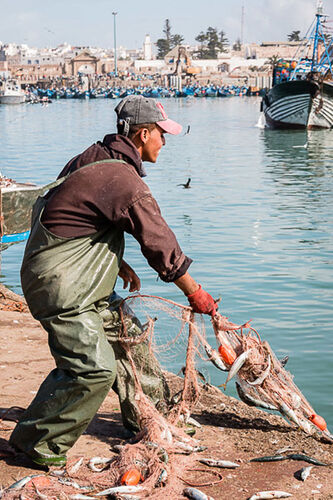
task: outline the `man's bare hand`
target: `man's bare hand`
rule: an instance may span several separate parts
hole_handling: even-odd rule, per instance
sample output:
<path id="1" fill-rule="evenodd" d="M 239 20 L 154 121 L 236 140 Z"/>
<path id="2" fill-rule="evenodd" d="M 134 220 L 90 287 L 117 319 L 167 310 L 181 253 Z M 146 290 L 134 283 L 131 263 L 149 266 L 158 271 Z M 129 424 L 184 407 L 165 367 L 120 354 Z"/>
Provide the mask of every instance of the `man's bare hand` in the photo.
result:
<path id="1" fill-rule="evenodd" d="M 139 278 L 133 269 L 123 260 L 118 274 L 119 276 L 123 281 L 123 289 L 126 289 L 129 283 L 129 292 L 139 291 L 141 287 L 141 283 Z"/>

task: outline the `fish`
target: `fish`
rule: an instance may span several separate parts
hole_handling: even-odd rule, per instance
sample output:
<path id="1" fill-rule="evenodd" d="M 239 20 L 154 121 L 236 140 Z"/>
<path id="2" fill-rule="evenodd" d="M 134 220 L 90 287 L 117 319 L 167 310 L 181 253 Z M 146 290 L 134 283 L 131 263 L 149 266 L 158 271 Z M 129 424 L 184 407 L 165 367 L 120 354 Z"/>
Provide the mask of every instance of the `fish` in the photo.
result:
<path id="1" fill-rule="evenodd" d="M 236 468 L 240 465 L 233 462 L 224 460 L 219 460 L 207 458 L 201 458 L 203 459 L 199 459 L 199 462 L 212 467 L 227 468 Z"/>
<path id="2" fill-rule="evenodd" d="M 285 455 L 273 455 L 271 456 L 264 456 L 255 458 L 250 460 L 250 462 L 263 462 L 280 461 L 285 460 L 289 457 Z"/>
<path id="3" fill-rule="evenodd" d="M 37 488 L 35 485 L 35 491 L 39 499 L 40 498 L 42 500 L 46 500 L 48 499 L 47 495 L 42 494 Z"/>
<path id="4" fill-rule="evenodd" d="M 132 493 L 136 493 L 143 490 L 144 489 L 141 485 L 137 485 L 135 486 L 117 486 L 109 488 L 95 494 L 95 496 L 105 496 L 119 493 L 120 494 L 124 493 L 124 494 L 128 493 L 130 494 Z"/>
<path id="5" fill-rule="evenodd" d="M 189 487 L 184 489 L 183 494 L 186 497 L 193 500 L 213 500 L 212 497 L 209 497 L 204 493 L 197 489 L 192 487 Z"/>
<path id="6" fill-rule="evenodd" d="M 89 460 L 88 466 L 91 470 L 95 472 L 99 472 L 103 471 L 106 467 L 113 459 L 113 457 L 109 458 L 101 457 L 94 457 Z M 102 465 L 103 463 L 104 467 L 99 468 L 95 466 L 97 465 Z"/>
<path id="7" fill-rule="evenodd" d="M 95 488 L 92 486 L 80 486 L 77 482 L 70 478 L 59 478 L 58 481 L 62 484 L 66 485 L 67 486 L 73 487 L 73 488 L 87 491 L 91 491 Z"/>
<path id="8" fill-rule="evenodd" d="M 167 480 L 168 475 L 166 470 L 164 469 L 162 469 L 161 473 L 160 473 L 155 485 L 155 487 L 159 487 L 160 486 L 165 485 L 165 484 Z"/>
<path id="9" fill-rule="evenodd" d="M 283 415 L 289 420 L 294 423 L 298 426 L 300 427 L 300 423 L 299 420 L 296 415 L 295 412 L 284 403 L 281 403 L 279 406 L 279 410 L 281 413 Z"/>
<path id="10" fill-rule="evenodd" d="M 44 474 L 34 474 L 36 475 L 32 475 L 26 476 L 23 478 L 17 481 L 7 488 L 10 490 L 19 490 L 23 488 L 31 479 L 37 477 L 42 477 L 46 475 Z"/>
<path id="11" fill-rule="evenodd" d="M 89 496 L 78 493 L 79 494 L 70 495 L 69 498 L 71 500 L 96 500 L 96 498 L 94 497 Z"/>
<path id="12" fill-rule="evenodd" d="M 125 447 L 124 445 L 117 444 L 112 447 L 113 451 L 117 452 L 115 453 L 120 453 Z"/>
<path id="13" fill-rule="evenodd" d="M 311 471 L 313 467 L 312 465 L 310 466 L 304 467 L 298 471 L 298 474 L 302 481 L 305 481 L 308 477 L 309 476 Z"/>
<path id="14" fill-rule="evenodd" d="M 254 398 L 245 392 L 243 387 L 242 387 L 240 383 L 236 382 L 236 388 L 239 396 L 241 400 L 245 403 L 250 406 L 260 407 L 266 409 L 276 411 L 278 410 L 278 408 L 271 404 L 265 402 L 261 400 Z"/>
<path id="15" fill-rule="evenodd" d="M 289 356 L 287 355 L 285 356 L 284 357 L 279 359 L 279 361 L 283 368 L 286 365 L 289 359 Z"/>
<path id="16" fill-rule="evenodd" d="M 203 345 L 207 355 L 209 359 L 214 365 L 217 368 L 222 371 L 227 372 L 229 371 L 229 369 L 223 362 L 217 351 L 211 347 L 208 343 L 204 343 Z"/>
<path id="17" fill-rule="evenodd" d="M 276 490 L 272 490 L 270 491 L 265 491 L 257 492 L 248 499 L 251 500 L 268 500 L 276 498 L 285 498 L 290 497 L 293 495 L 292 494 L 285 492 Z"/>
<path id="18" fill-rule="evenodd" d="M 259 377 L 255 380 L 251 382 L 252 381 L 247 381 L 248 384 L 253 386 L 254 385 L 261 385 L 267 377 L 269 375 L 271 366 L 271 357 L 269 353 L 268 356 L 268 364 L 266 368 Z"/>
<path id="19" fill-rule="evenodd" d="M 83 462 L 83 457 L 81 457 L 71 468 L 68 473 L 71 475 L 71 474 L 75 474 L 80 468 Z"/>
<path id="20" fill-rule="evenodd" d="M 310 463 L 314 465 L 322 466 L 326 466 L 330 465 L 326 463 L 320 461 L 315 458 L 302 454 L 289 454 L 291 455 L 287 455 L 287 458 L 294 460 L 298 460 L 303 461 Z"/>
<path id="21" fill-rule="evenodd" d="M 248 351 L 245 351 L 235 359 L 235 360 L 231 366 L 225 383 L 220 386 L 224 388 L 225 391 L 227 383 L 235 376 L 242 367 L 248 358 L 251 350 Z"/>

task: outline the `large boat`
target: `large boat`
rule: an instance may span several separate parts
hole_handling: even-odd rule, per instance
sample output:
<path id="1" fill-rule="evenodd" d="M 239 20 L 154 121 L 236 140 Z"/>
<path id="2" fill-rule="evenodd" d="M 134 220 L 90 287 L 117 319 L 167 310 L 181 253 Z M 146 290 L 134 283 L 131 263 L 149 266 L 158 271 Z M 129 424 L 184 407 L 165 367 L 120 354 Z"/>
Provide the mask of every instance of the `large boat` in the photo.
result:
<path id="1" fill-rule="evenodd" d="M 304 42 L 298 49 L 297 53 L 292 61 L 286 61 L 280 60 L 273 70 L 273 86 L 263 97 L 261 109 L 264 113 L 267 127 L 278 129 L 318 129 L 323 128 L 328 129 L 333 127 L 333 73 L 332 69 L 333 49 L 333 37 L 328 43 L 323 24 L 324 17 L 322 2 L 318 1 L 316 17 L 308 31 L 309 35 L 305 37 Z"/>
<path id="2" fill-rule="evenodd" d="M 50 189 L 58 184 L 57 180 L 45 186 L 40 186 L 30 183 L 21 183 L 7 177 L 2 176 L 0 172 L 0 253 L 13 244 L 18 243 L 27 239 L 30 233 L 32 208 L 37 198 L 45 193 Z"/>
<path id="3" fill-rule="evenodd" d="M 0 81 L 0 104 L 17 104 L 24 103 L 26 99 L 26 96 L 20 85 L 17 80 L 9 79 L 7 80 Z"/>

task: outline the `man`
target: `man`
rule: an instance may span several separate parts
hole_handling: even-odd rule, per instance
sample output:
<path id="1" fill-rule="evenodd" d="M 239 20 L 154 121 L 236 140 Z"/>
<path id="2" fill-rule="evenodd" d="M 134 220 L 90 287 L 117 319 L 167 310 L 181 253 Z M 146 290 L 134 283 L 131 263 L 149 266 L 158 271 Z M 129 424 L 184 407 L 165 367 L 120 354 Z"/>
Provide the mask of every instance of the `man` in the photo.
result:
<path id="1" fill-rule="evenodd" d="M 174 235 L 162 217 L 158 206 L 149 189 L 141 178 L 145 175 L 141 161 L 155 162 L 165 141 L 164 133 L 179 134 L 182 126 L 168 118 L 161 104 L 141 96 L 128 96 L 116 106 L 118 134 L 109 135 L 70 161 L 62 171 L 54 188 L 36 202 L 33 213 L 31 234 L 27 244 L 21 271 L 22 287 L 31 312 L 48 333 L 49 345 L 57 366 L 42 384 L 37 394 L 11 435 L 10 443 L 40 465 L 65 465 L 66 453 L 82 433 L 96 413 L 111 387 L 118 393 L 124 425 L 133 430 L 137 429 L 132 372 L 118 338 L 120 324 L 118 303 L 109 305 L 118 274 L 131 292 L 140 290 L 140 280 L 136 273 L 123 259 L 125 231 L 136 238 L 149 264 L 165 282 L 172 282 L 184 292 L 195 312 L 214 315 L 217 307 L 212 297 L 199 286 L 187 271 L 191 261 L 181 250 Z M 136 346 L 134 357 L 140 361 L 141 380 L 143 389 L 156 405 L 168 397 L 162 373 L 155 359 L 150 359 L 145 345 Z M 134 335 L 142 332 L 140 322 L 133 316 L 128 332 Z"/>

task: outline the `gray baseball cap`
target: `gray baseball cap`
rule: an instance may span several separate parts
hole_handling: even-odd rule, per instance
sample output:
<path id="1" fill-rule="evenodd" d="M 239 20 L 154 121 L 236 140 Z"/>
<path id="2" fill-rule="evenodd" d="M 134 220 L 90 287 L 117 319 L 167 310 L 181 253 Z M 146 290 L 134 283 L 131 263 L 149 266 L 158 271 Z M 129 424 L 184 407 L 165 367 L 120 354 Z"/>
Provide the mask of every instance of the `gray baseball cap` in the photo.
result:
<path id="1" fill-rule="evenodd" d="M 131 125 L 137 125 L 147 123 L 156 123 L 164 132 L 176 135 L 180 133 L 182 129 L 182 126 L 173 120 L 169 119 L 161 103 L 152 98 L 147 98 L 140 95 L 130 95 L 126 97 L 116 106 L 115 111 L 117 115 L 117 123 L 125 122 L 124 131 L 128 130 Z"/>

